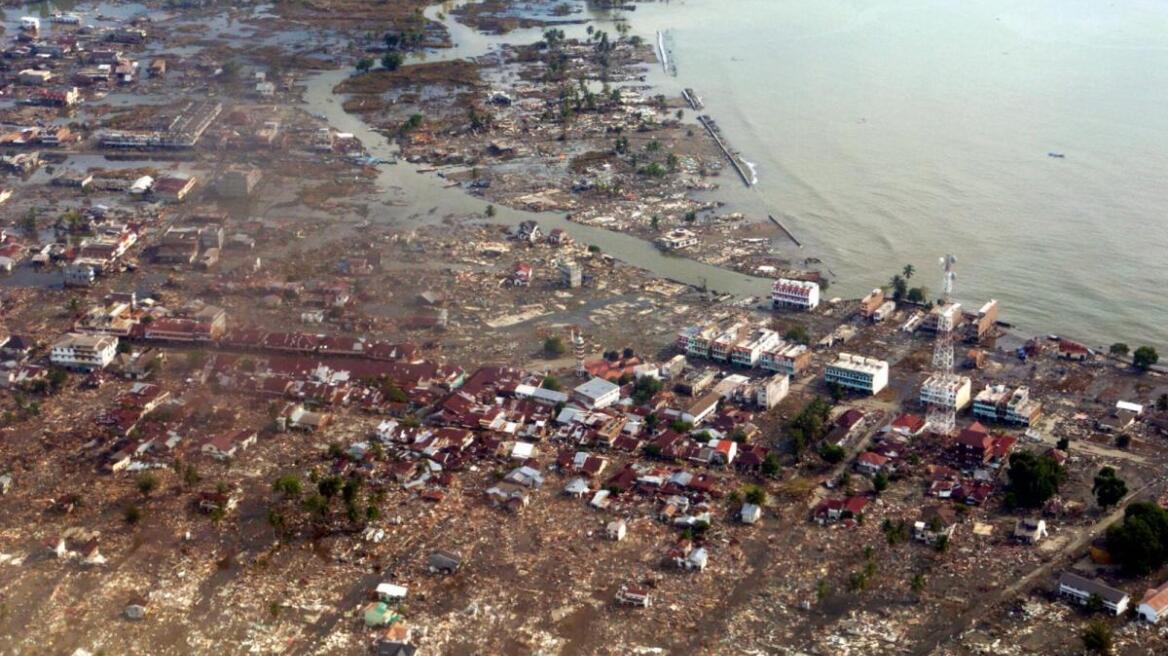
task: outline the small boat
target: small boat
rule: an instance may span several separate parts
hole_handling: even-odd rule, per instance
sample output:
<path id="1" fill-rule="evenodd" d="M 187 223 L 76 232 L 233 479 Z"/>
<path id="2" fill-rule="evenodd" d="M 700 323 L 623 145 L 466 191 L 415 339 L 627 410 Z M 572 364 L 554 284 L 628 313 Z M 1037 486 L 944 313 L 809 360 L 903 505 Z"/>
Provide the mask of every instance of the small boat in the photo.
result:
<path id="1" fill-rule="evenodd" d="M 1065 159 L 1065 154 L 1058 152 L 1048 152 L 1048 157 L 1059 159 Z"/>

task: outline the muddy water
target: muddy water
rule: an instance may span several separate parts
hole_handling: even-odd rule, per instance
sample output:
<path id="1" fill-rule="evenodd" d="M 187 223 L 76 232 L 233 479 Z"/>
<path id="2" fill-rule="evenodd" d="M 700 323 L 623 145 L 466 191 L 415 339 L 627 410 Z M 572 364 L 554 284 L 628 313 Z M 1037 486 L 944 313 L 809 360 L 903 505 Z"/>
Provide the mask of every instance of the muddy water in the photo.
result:
<path id="1" fill-rule="evenodd" d="M 665 255 L 647 241 L 628 235 L 570 222 L 561 214 L 528 212 L 499 207 L 494 222 L 513 225 L 526 220 L 537 220 L 545 230 L 561 227 L 577 241 L 599 247 L 605 253 L 667 279 L 691 285 L 707 285 L 709 289 L 742 297 L 765 295 L 769 291 L 770 281 L 677 257 Z M 377 182 L 382 194 L 395 206 L 373 212 L 369 219 L 381 223 L 436 223 L 448 215 L 463 217 L 482 216 L 487 202 L 455 188 L 444 188 L 444 180 L 431 173 L 419 174 L 420 167 L 403 161 L 397 165 L 381 167 Z M 342 108 L 343 98 L 333 95 L 332 89 L 351 74 L 349 69 L 321 73 L 307 80 L 306 111 L 324 116 L 334 128 L 357 136 L 374 157 L 393 158 L 399 149 L 383 135 L 373 130 L 357 116 L 346 113 Z M 479 57 L 488 54 L 505 42 L 528 43 L 541 37 L 541 29 L 518 30 L 503 36 L 480 34 L 452 19 L 449 12 L 462 2 L 431 6 L 426 15 L 444 23 L 451 33 L 455 47 L 441 51 L 417 55 L 414 59 L 431 61 Z M 572 24 L 563 26 L 569 37 L 583 35 L 586 26 Z"/>

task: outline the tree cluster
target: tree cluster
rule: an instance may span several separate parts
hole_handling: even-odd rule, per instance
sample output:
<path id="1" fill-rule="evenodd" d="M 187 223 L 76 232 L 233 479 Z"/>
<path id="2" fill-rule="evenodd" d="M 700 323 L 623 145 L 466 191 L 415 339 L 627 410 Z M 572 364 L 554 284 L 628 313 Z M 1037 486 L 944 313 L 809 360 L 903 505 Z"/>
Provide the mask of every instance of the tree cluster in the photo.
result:
<path id="1" fill-rule="evenodd" d="M 1126 507 L 1124 521 L 1111 526 L 1108 530 L 1106 537 L 1107 548 L 1113 560 L 1124 568 L 1129 574 L 1140 575 L 1147 574 L 1168 562 L 1168 512 L 1156 504 L 1149 502 L 1138 502 Z"/>
<path id="2" fill-rule="evenodd" d="M 795 453 L 799 454 L 810 444 L 821 438 L 827 431 L 828 425 L 827 421 L 830 414 L 831 406 L 826 400 L 817 397 L 809 403 L 793 418 L 786 424 L 786 430 L 792 442 L 792 447 Z"/>
<path id="3" fill-rule="evenodd" d="M 1045 454 L 1040 456 L 1030 452 L 1021 452 L 1011 455 L 1008 473 L 1009 489 L 1005 500 L 1007 505 L 1013 507 L 1034 508 L 1039 507 L 1058 492 L 1060 485 L 1066 480 L 1066 473 L 1054 458 Z"/>

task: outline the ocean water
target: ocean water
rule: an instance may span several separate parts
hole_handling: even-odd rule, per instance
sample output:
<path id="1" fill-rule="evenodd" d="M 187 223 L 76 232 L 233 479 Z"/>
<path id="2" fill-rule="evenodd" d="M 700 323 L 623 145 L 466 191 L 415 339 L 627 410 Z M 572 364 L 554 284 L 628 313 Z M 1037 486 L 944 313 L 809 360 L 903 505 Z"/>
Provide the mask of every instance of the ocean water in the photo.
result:
<path id="1" fill-rule="evenodd" d="M 657 30 L 665 31 L 678 76 L 655 72 L 652 80 L 673 91 L 693 86 L 729 141 L 756 168 L 759 184 L 749 191 L 727 174 L 718 196 L 755 215 L 777 214 L 837 277 L 831 294 L 863 294 L 911 262 L 919 272 L 912 282 L 937 291 L 941 278 L 937 260 L 945 252 L 958 256 L 956 298 L 974 307 L 992 296 L 1003 304 L 1003 316 L 1026 333 L 1060 333 L 1099 345 L 1119 341 L 1168 348 L 1168 220 L 1168 3 L 1142 0 L 1033 0 L 1029 2 L 936 0 L 677 0 L 641 5 L 629 15 L 637 33 L 655 41 Z"/>

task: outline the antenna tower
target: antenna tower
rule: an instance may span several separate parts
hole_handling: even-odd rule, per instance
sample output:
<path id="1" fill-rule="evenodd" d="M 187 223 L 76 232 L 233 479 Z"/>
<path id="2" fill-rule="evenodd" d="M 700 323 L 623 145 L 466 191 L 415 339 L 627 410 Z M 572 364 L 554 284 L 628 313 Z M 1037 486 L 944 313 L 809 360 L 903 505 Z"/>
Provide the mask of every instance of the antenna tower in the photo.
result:
<path id="1" fill-rule="evenodd" d="M 956 377 L 954 373 L 953 318 L 948 310 L 956 276 L 954 270 L 956 259 L 953 255 L 947 255 L 939 259 L 943 271 L 942 296 L 942 312 L 938 319 L 932 363 L 933 375 L 937 381 L 956 384 Z M 928 410 L 927 423 L 930 430 L 936 434 L 951 435 L 956 431 L 956 408 L 940 405 L 931 405 Z"/>

